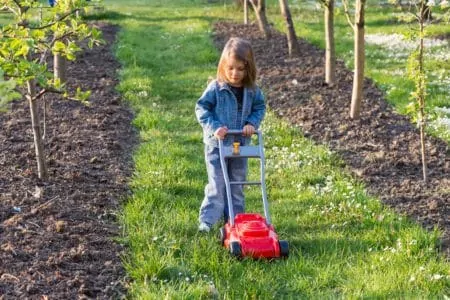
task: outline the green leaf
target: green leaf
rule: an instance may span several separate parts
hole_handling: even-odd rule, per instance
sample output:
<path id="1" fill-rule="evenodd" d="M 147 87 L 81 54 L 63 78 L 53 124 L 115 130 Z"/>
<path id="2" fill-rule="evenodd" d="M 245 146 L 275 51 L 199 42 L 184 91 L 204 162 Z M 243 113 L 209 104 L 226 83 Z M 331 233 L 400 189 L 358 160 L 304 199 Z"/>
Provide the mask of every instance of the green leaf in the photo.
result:
<path id="1" fill-rule="evenodd" d="M 91 92 L 92 91 L 87 91 L 83 92 L 80 87 L 77 87 L 76 93 L 74 98 L 86 104 L 89 104 L 87 103 L 89 96 L 90 98 Z"/>
<path id="2" fill-rule="evenodd" d="M 30 49 L 28 45 L 26 44 L 22 44 L 20 48 L 19 49 L 15 51 L 14 56 L 15 57 L 24 57 L 24 59 L 27 55 Z"/>
<path id="3" fill-rule="evenodd" d="M 21 97 L 20 93 L 19 93 L 15 90 L 16 86 L 16 82 L 12 79 L 5 81 L 3 76 L 3 72 L 4 71 L 0 70 L 0 111 L 6 111 L 7 109 L 7 104 L 12 101 Z"/>
<path id="4" fill-rule="evenodd" d="M 61 53 L 65 52 L 66 48 L 66 46 L 63 42 L 59 41 L 56 41 L 54 45 L 53 46 L 52 51 L 54 54 L 57 53 Z"/>
<path id="5" fill-rule="evenodd" d="M 76 55 L 73 55 L 75 54 L 68 52 L 70 53 L 68 53 L 65 55 L 66 59 L 70 61 L 74 61 L 76 59 Z"/>
<path id="6" fill-rule="evenodd" d="M 45 39 L 45 31 L 41 30 L 32 30 L 31 33 L 31 38 L 36 40 L 39 41 L 40 41 Z"/>
<path id="7" fill-rule="evenodd" d="M 69 42 L 67 46 L 67 50 L 73 53 L 75 53 L 81 51 L 81 48 L 74 42 Z"/>

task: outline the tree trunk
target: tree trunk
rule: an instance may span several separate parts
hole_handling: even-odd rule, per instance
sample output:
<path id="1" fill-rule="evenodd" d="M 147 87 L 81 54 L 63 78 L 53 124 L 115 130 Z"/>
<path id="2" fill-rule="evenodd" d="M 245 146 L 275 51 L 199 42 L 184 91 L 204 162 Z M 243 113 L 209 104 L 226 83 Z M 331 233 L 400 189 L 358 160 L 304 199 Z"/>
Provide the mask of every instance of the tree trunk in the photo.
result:
<path id="1" fill-rule="evenodd" d="M 356 0 L 355 15 L 354 36 L 355 34 L 354 43 L 354 75 L 352 96 L 351 105 L 350 117 L 353 119 L 358 119 L 360 114 L 360 109 L 362 98 L 363 90 L 364 74 L 365 54 L 364 27 L 364 12 L 365 0 Z"/>
<path id="2" fill-rule="evenodd" d="M 419 126 L 420 130 L 421 150 L 422 161 L 423 181 L 427 183 L 427 168 L 426 155 L 425 132 L 426 123 L 425 114 L 425 88 L 424 59 L 424 23 L 427 19 L 428 13 L 424 8 L 425 4 L 426 3 L 422 2 L 422 9 L 420 13 L 419 26 L 420 24 L 420 40 L 418 61 L 419 65 L 419 84 L 418 89 L 419 111 Z"/>
<path id="3" fill-rule="evenodd" d="M 44 179 L 48 176 L 46 163 L 45 158 L 44 149 L 44 145 L 41 133 L 39 113 L 37 100 L 35 99 L 36 93 L 34 80 L 27 81 L 29 104 L 32 124 L 32 128 L 34 140 L 36 158 L 37 162 L 38 172 L 38 176 L 40 179 Z"/>
<path id="4" fill-rule="evenodd" d="M 248 25 L 249 21 L 248 23 L 248 0 L 244 0 L 244 24 L 247 25 Z"/>
<path id="5" fill-rule="evenodd" d="M 54 54 L 54 77 L 55 79 L 59 79 L 62 82 L 60 83 L 65 83 L 67 79 L 66 74 L 66 59 L 59 54 L 60 53 L 55 53 L 57 54 Z"/>
<path id="6" fill-rule="evenodd" d="M 287 38 L 288 44 L 289 56 L 298 56 L 300 51 L 298 42 L 296 34 L 291 15 L 287 0 L 279 0 L 280 7 L 282 16 L 286 20 L 287 32 Z"/>
<path id="7" fill-rule="evenodd" d="M 263 33 L 266 39 L 270 39 L 271 37 L 270 27 L 266 16 L 265 0 L 249 0 L 252 5 L 253 9 L 254 9 L 260 31 Z M 255 4 L 255 1 L 257 1 L 257 4 Z"/>
<path id="8" fill-rule="evenodd" d="M 326 42 L 325 65 L 325 82 L 330 86 L 334 85 L 335 81 L 336 65 L 335 46 L 334 31 L 334 0 L 328 0 L 325 4 L 324 16 L 325 20 L 325 32 Z"/>

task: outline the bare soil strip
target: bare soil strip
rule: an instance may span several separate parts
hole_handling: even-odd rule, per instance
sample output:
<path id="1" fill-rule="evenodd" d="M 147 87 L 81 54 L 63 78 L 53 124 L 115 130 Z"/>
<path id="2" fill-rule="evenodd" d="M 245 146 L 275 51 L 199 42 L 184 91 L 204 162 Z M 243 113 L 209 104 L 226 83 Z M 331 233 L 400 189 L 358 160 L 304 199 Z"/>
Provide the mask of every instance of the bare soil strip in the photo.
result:
<path id="1" fill-rule="evenodd" d="M 133 114 L 121 103 L 120 94 L 114 89 L 118 83 L 116 72 L 120 67 L 111 50 L 118 27 L 97 24 L 103 31 L 107 45 L 88 50 L 68 67 L 70 90 L 79 86 L 92 92 L 89 107 L 77 102 L 61 100 L 59 96 L 47 95 L 46 128 L 46 153 L 48 157 L 50 178 L 46 182 L 36 179 L 36 167 L 28 107 L 26 100 L 14 103 L 11 111 L 0 116 L 0 207 L 0 299 L 39 299 L 43 296 L 53 299 L 95 298 L 100 299 L 121 298 L 125 293 L 125 275 L 120 256 L 124 249 L 112 239 L 119 237 L 119 228 L 116 222 L 119 204 L 127 194 L 127 181 L 132 172 L 131 147 L 137 144 L 137 138 L 131 124 Z"/>

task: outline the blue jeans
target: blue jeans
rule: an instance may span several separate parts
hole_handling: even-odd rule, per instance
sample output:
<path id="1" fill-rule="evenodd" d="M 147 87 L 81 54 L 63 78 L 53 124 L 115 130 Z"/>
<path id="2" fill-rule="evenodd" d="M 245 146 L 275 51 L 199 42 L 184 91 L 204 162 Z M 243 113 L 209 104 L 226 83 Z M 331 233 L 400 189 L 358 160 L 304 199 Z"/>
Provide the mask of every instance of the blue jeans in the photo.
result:
<path id="1" fill-rule="evenodd" d="M 219 155 L 219 148 L 205 145 L 205 159 L 208 177 L 208 183 L 205 188 L 205 196 L 200 208 L 199 221 L 208 223 L 212 225 L 216 223 L 223 215 L 225 223 L 229 218 L 225 183 Z M 246 179 L 248 167 L 248 162 L 247 158 L 233 158 L 226 161 L 230 181 L 245 181 Z M 234 214 L 243 213 L 245 210 L 245 199 L 242 185 L 231 185 L 231 192 Z"/>

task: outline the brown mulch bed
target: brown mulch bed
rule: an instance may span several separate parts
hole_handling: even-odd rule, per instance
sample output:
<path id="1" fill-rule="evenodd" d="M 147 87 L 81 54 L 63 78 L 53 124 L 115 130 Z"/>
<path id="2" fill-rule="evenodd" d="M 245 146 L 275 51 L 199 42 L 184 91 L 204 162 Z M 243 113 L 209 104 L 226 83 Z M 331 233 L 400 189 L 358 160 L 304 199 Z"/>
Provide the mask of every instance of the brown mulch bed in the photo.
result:
<path id="1" fill-rule="evenodd" d="M 92 92 L 89 107 L 78 102 L 61 100 L 58 95 L 46 95 L 47 108 L 46 117 L 46 151 L 50 176 L 45 182 L 36 178 L 36 166 L 28 107 L 26 100 L 13 103 L 11 111 L 0 114 L 0 169 L 0 299 L 59 299 L 94 298 L 101 299 L 122 298 L 125 294 L 126 278 L 121 259 L 123 248 L 115 239 L 119 236 L 119 227 L 117 223 L 117 215 L 120 203 L 127 194 L 127 181 L 132 173 L 131 148 L 137 143 L 137 136 L 131 125 L 132 113 L 121 102 L 120 96 L 115 88 L 118 83 L 116 71 L 120 68 L 110 48 L 114 40 L 118 27 L 97 24 L 103 31 L 107 45 L 98 47 L 79 55 L 78 60 L 68 65 L 69 89 L 79 86 Z"/>
<path id="2" fill-rule="evenodd" d="M 368 79 L 364 84 L 364 99 L 362 103 L 362 112 L 359 120 L 350 120 L 349 113 L 352 88 L 353 73 L 345 68 L 342 62 L 337 63 L 337 84 L 330 88 L 324 82 L 324 51 L 319 49 L 300 39 L 300 57 L 289 59 L 287 51 L 287 42 L 285 36 L 277 32 L 273 32 L 273 39 L 265 40 L 255 24 L 247 26 L 223 22 L 218 22 L 215 27 L 215 39 L 217 47 L 221 49 L 228 38 L 232 36 L 242 37 L 250 40 L 254 48 L 259 70 L 261 85 L 266 92 L 267 102 L 271 109 L 293 125 L 299 127 L 305 135 L 322 144 L 326 144 L 343 158 L 346 164 L 356 177 L 364 181 L 369 191 L 380 198 L 384 203 L 421 224 L 428 229 L 433 229 L 436 225 L 443 233 L 440 246 L 443 253 L 450 255 L 450 151 L 447 143 L 436 138 L 426 137 L 429 183 L 423 183 L 422 174 L 419 132 L 411 123 L 407 117 L 397 114 L 385 101 L 383 93 Z"/>

